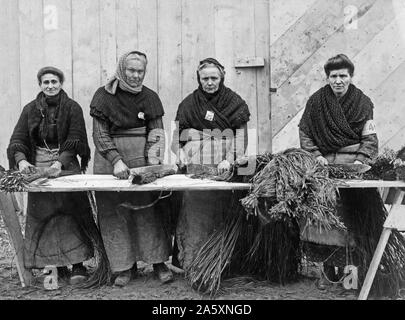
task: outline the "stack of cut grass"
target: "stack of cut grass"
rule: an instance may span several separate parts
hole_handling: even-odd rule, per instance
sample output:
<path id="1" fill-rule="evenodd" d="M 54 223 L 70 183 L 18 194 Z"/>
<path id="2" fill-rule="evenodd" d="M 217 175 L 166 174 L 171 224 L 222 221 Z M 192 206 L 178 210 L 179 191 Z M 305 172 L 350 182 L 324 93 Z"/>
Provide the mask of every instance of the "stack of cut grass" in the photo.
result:
<path id="1" fill-rule="evenodd" d="M 12 170 L 6 170 L 8 171 L 4 171 L 0 172 L 0 191 L 9 193 L 14 192 L 22 192 L 26 190 L 26 186 L 28 182 L 27 180 L 27 176 L 22 174 L 21 172 Z"/>
<path id="2" fill-rule="evenodd" d="M 364 279 L 373 256 L 382 231 L 384 222 L 387 216 L 387 212 L 380 195 L 377 189 L 358 189 L 343 189 L 341 192 L 341 198 L 343 203 L 350 208 L 350 212 L 344 216 L 344 222 L 347 226 L 348 230 L 353 234 L 356 244 L 356 252 L 359 257 L 359 279 L 361 284 Z M 395 297 L 398 293 L 405 280 L 405 237 L 397 231 L 393 230 L 383 255 L 371 289 L 371 294 L 378 296 L 388 296 Z"/>
<path id="3" fill-rule="evenodd" d="M 363 174 L 363 179 L 368 180 L 396 180 L 396 175 L 394 166 L 394 162 L 397 157 L 398 153 L 391 149 L 385 148 L 383 152 L 377 156 L 375 160 L 372 164 L 370 170 Z"/>
<path id="4" fill-rule="evenodd" d="M 338 190 L 336 182 L 329 177 L 329 173 L 327 168 L 318 164 L 311 154 L 301 149 L 291 148 L 275 155 L 271 159 L 265 166 L 261 165 L 251 181 L 252 185 L 251 191 L 247 197 L 240 200 L 249 215 L 258 216 L 264 224 L 269 222 L 281 221 L 291 224 L 294 220 L 304 220 L 308 224 L 329 230 L 333 227 L 345 229 L 344 225 L 336 215 L 336 197 Z"/>
<path id="5" fill-rule="evenodd" d="M 186 277 L 193 288 L 204 294 L 215 296 L 220 289 L 222 278 L 230 264 L 233 257 L 233 253 L 237 242 L 240 237 L 243 225 L 244 216 L 243 209 L 239 203 L 239 198 L 246 192 L 240 191 L 236 191 L 234 195 L 225 220 L 222 227 L 213 233 L 199 251 L 187 270 L 186 271 Z"/>
<path id="6" fill-rule="evenodd" d="M 186 276 L 192 286 L 201 292 L 213 296 L 219 292 L 222 277 L 232 274 L 248 274 L 252 276 L 284 284 L 297 278 L 301 258 L 299 238 L 299 229 L 297 220 L 303 218 L 307 222 L 329 230 L 332 226 L 344 228 L 343 223 L 335 215 L 337 184 L 329 178 L 327 169 L 317 164 L 312 155 L 300 149 L 289 149 L 281 153 L 273 155 L 268 153 L 256 157 L 256 169 L 254 175 L 244 179 L 252 183 L 252 187 L 249 193 L 243 192 L 234 193 L 234 199 L 226 215 L 226 220 L 221 228 L 214 232 L 206 243 L 202 246 L 194 260 L 186 272 Z"/>

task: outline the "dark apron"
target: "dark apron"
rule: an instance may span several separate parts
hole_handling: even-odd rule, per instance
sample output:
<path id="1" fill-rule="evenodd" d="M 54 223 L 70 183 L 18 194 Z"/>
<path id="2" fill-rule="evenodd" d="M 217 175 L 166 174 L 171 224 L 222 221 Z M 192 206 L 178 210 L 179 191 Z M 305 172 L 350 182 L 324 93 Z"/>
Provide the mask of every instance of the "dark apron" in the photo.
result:
<path id="1" fill-rule="evenodd" d="M 170 253 L 170 228 L 163 223 L 163 217 L 152 207 L 139 210 L 135 210 L 119 207 L 124 202 L 136 206 L 151 204 L 160 194 L 156 192 L 106 192 L 95 192 L 98 211 L 98 217 L 100 229 L 112 272 L 118 272 L 130 269 L 136 261 L 142 261 L 148 263 L 160 263 L 168 260 Z M 144 152 L 146 141 L 146 127 L 112 132 L 112 138 L 123 161 L 130 169 L 147 165 Z M 94 174 L 113 174 L 113 167 L 109 161 L 102 157 L 96 149 L 94 160 Z"/>
<path id="2" fill-rule="evenodd" d="M 42 268 L 48 265 L 65 266 L 82 262 L 89 259 L 93 256 L 93 250 L 91 244 L 84 241 L 80 231 L 79 223 L 86 219 L 86 223 L 93 223 L 96 229 L 95 223 L 92 218 L 91 208 L 89 204 L 87 196 L 85 192 L 40 192 L 36 193 L 28 193 L 27 220 L 26 219 L 24 246 L 24 262 L 26 268 Z M 36 161 L 35 165 L 38 167 L 49 167 L 58 157 L 58 149 L 51 150 L 43 148 L 37 148 L 36 153 Z M 76 157 L 66 170 L 70 170 L 80 172 L 80 167 Z"/>

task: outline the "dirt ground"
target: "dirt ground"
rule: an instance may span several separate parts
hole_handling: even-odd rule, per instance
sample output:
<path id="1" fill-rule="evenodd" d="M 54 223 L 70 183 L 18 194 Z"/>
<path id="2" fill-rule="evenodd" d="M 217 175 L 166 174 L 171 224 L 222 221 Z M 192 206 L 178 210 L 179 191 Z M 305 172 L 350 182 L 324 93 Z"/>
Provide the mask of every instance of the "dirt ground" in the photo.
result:
<path id="1" fill-rule="evenodd" d="M 124 288 L 109 286 L 91 289 L 81 289 L 62 282 L 59 283 L 60 288 L 52 291 L 45 290 L 43 286 L 43 277 L 39 272 L 35 280 L 35 285 L 30 287 L 22 288 L 19 279 L 14 259 L 14 252 L 10 244 L 7 232 L 5 230 L 3 222 L 0 217 L 0 300 L 147 300 L 209 300 L 209 297 L 201 295 L 190 287 L 180 270 L 169 265 L 175 273 L 175 282 L 163 285 L 155 278 L 150 265 L 140 265 L 138 277 L 134 279 Z M 249 278 L 243 277 L 225 280 L 223 284 L 223 291 L 214 299 L 237 300 L 353 300 L 357 299 L 358 292 L 353 290 L 344 290 L 341 285 L 333 285 L 325 290 L 319 290 L 316 286 L 316 281 L 318 277 L 318 269 L 311 266 L 303 269 L 303 274 L 298 282 L 282 286 L 264 281 L 259 281 Z"/>

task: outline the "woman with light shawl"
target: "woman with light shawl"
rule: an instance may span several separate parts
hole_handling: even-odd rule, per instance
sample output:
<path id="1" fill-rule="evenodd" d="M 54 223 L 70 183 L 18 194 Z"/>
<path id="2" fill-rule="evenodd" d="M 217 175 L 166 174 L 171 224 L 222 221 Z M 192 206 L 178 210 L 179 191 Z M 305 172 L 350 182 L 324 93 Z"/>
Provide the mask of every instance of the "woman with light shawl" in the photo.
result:
<path id="1" fill-rule="evenodd" d="M 90 109 L 90 114 L 93 118 L 93 137 L 96 148 L 95 152 L 94 169 L 94 174 L 112 174 L 121 179 L 127 179 L 129 175 L 129 169 L 148 165 L 161 163 L 164 151 L 164 137 L 162 117 L 164 113 L 162 104 L 157 94 L 143 84 L 147 63 L 147 58 L 145 54 L 138 51 L 132 51 L 121 56 L 117 65 L 116 73 L 105 85 L 97 90 L 91 102 Z M 171 272 L 167 267 L 164 262 L 168 260 L 170 253 L 170 231 L 163 222 L 163 216 L 156 212 L 154 207 L 149 206 L 155 199 L 155 195 L 149 192 L 96 192 L 96 200 L 98 209 L 100 229 L 111 269 L 115 276 L 114 285 L 119 286 L 124 286 L 130 281 L 137 269 L 137 260 L 153 264 L 154 271 L 161 282 L 165 283 L 171 281 L 173 277 Z M 140 206 L 148 206 L 143 209 L 132 209 Z"/>
<path id="2" fill-rule="evenodd" d="M 176 117 L 177 125 L 173 138 L 172 151 L 176 154 L 180 166 L 187 166 L 189 174 L 194 165 L 215 168 L 220 174 L 229 169 L 236 158 L 244 154 L 247 143 L 247 124 L 250 114 L 247 104 L 239 95 L 224 85 L 225 71 L 223 66 L 216 60 L 208 57 L 200 62 L 197 72 L 198 88 L 181 102 L 178 108 Z M 184 191 L 181 209 L 179 214 L 176 235 L 176 242 L 178 253 L 173 255 L 173 263 L 186 270 L 190 265 L 201 247 L 215 230 L 220 227 L 232 193 L 228 191 Z"/>

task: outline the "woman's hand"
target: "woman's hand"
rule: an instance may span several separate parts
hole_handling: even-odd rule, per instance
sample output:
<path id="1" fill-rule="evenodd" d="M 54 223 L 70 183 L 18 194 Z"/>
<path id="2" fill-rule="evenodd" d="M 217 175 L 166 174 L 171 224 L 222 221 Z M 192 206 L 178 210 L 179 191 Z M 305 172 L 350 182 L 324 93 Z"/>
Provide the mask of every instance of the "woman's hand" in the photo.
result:
<path id="1" fill-rule="evenodd" d="M 113 175 L 116 177 L 120 179 L 128 179 L 130 172 L 128 167 L 121 159 L 114 164 Z"/>
<path id="2" fill-rule="evenodd" d="M 230 170 L 231 165 L 229 161 L 228 160 L 224 160 L 220 162 L 217 167 L 218 171 L 218 174 L 221 174 L 225 172 Z"/>
<path id="3" fill-rule="evenodd" d="M 317 156 L 319 157 L 316 157 L 316 159 L 320 164 L 325 166 L 328 165 L 328 161 L 325 157 L 321 156 Z"/>
<path id="4" fill-rule="evenodd" d="M 58 161 L 56 161 L 50 166 L 50 170 L 48 170 L 48 177 L 53 178 L 55 178 L 59 176 L 62 170 L 62 163 Z"/>
<path id="5" fill-rule="evenodd" d="M 179 168 L 181 168 L 187 165 L 188 165 L 188 159 L 186 154 L 184 150 L 183 149 L 179 149 L 179 153 L 176 162 L 178 164 Z"/>
<path id="6" fill-rule="evenodd" d="M 21 160 L 18 164 L 19 171 L 25 174 L 28 174 L 35 173 L 35 166 L 34 166 L 27 161 L 25 160 Z"/>

